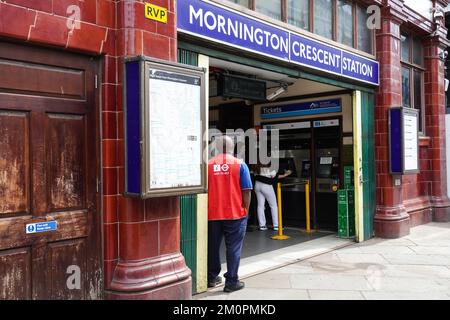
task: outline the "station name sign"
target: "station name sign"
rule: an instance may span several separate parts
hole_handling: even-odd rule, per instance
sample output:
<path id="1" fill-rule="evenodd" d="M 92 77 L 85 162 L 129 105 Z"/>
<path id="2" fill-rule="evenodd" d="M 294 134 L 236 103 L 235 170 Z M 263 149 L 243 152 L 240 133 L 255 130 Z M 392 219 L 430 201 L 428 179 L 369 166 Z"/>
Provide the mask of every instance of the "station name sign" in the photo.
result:
<path id="1" fill-rule="evenodd" d="M 245 14 L 205 0 L 177 0 L 177 27 L 179 32 L 199 37 L 243 50 L 292 63 L 374 85 L 379 85 L 379 65 L 377 61 L 356 54 L 304 36 L 271 24 Z"/>

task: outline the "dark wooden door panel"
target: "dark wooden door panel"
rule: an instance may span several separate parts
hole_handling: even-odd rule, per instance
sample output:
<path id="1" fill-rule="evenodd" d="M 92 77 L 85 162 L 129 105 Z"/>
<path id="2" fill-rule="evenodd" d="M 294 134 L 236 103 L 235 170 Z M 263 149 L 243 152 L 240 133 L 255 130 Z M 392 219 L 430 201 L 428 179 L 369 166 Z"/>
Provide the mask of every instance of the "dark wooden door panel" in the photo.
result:
<path id="1" fill-rule="evenodd" d="M 31 283 L 31 249 L 29 248 L 20 248 L 12 250 L 0 251 L 0 300 L 22 299 L 23 300 L 31 298 L 31 287 L 23 284 Z"/>
<path id="2" fill-rule="evenodd" d="M 0 109 L 0 216 L 5 215 L 29 213 L 30 206 L 29 187 L 30 189 L 29 162 L 29 114 L 26 112 L 9 112 Z"/>
<path id="3" fill-rule="evenodd" d="M 9 44 L 0 42 L 0 286 L 0 299 L 98 299 L 102 294 L 101 231 L 99 209 L 100 197 L 96 185 L 99 174 L 98 117 L 96 103 L 98 96 L 94 85 L 98 62 L 89 57 L 45 49 Z M 57 230 L 30 234 L 26 234 L 26 224 L 57 221 Z M 81 286 L 75 288 L 69 287 L 67 281 L 71 275 L 69 267 L 80 268 Z"/>
<path id="4" fill-rule="evenodd" d="M 50 296 L 54 299 L 62 299 L 66 300 L 71 299 L 86 299 L 87 290 L 86 286 L 87 262 L 86 258 L 87 254 L 86 238 L 59 242 L 49 244 L 49 249 L 47 253 L 47 261 L 49 261 L 51 266 L 49 275 L 52 280 L 50 284 Z M 79 275 L 80 279 L 75 279 Z M 68 278 L 68 276 L 73 276 L 72 278 Z M 79 289 L 77 289 L 79 284 Z"/>
<path id="5" fill-rule="evenodd" d="M 86 208 L 85 189 L 87 175 L 84 155 L 86 155 L 85 138 L 86 125 L 84 116 L 76 115 L 52 114 L 48 114 L 47 121 L 47 129 L 48 131 L 46 145 L 48 181 L 49 185 L 47 198 L 50 212 L 78 208 Z"/>
<path id="6" fill-rule="evenodd" d="M 43 67 L 42 65 L 28 62 L 0 59 L 0 68 L 4 71 L 0 88 L 3 92 L 24 94 L 42 96 L 56 97 L 78 99 L 85 99 L 85 72 L 81 70 L 51 66 L 47 66 Z M 14 74 L 14 77 L 5 76 Z"/>

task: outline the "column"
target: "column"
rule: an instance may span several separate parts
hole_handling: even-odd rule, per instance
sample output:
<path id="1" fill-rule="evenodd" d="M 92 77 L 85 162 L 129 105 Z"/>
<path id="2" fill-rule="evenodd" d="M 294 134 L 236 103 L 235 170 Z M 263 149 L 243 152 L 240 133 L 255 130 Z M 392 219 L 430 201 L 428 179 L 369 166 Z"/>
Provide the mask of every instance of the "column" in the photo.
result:
<path id="1" fill-rule="evenodd" d="M 377 58 L 380 63 L 380 85 L 375 98 L 375 136 L 377 179 L 377 204 L 374 222 L 375 235 L 384 238 L 397 238 L 409 234 L 410 224 L 410 219 L 403 204 L 402 188 L 401 177 L 394 177 L 390 174 L 389 159 L 389 142 L 388 115 L 390 107 L 402 106 L 401 85 L 400 42 L 400 26 L 406 17 L 401 16 L 402 3 L 398 1 L 390 1 L 389 5 L 382 9 L 382 16 L 381 29 L 376 32 Z M 396 183 L 395 178 L 400 180 Z"/>
<path id="2" fill-rule="evenodd" d="M 426 134 L 431 140 L 429 150 L 429 154 L 431 161 L 431 166 L 430 177 L 431 181 L 430 196 L 433 212 L 433 221 L 446 222 L 450 221 L 450 201 L 447 196 L 446 166 L 445 119 L 445 86 L 444 82 L 445 74 L 445 64 L 444 59 L 440 57 L 449 44 L 445 34 L 446 29 L 442 28 L 437 34 L 427 38 L 424 42 L 425 78 L 425 130 Z"/>
<path id="3" fill-rule="evenodd" d="M 116 116 L 108 114 L 112 131 L 116 130 L 117 143 L 115 148 L 104 147 L 104 159 L 117 157 L 116 165 L 104 169 L 105 209 L 112 215 L 116 214 L 111 233 L 105 230 L 105 261 L 105 295 L 107 299 L 190 299 L 192 294 L 191 285 L 191 272 L 186 266 L 184 258 L 180 252 L 180 222 L 178 197 L 173 197 L 147 200 L 133 199 L 124 197 L 124 167 L 125 159 L 123 138 L 122 59 L 127 56 L 144 55 L 170 61 L 177 61 L 177 47 L 174 0 L 156 0 L 151 3 L 169 9 L 168 24 L 146 19 L 144 13 L 144 2 L 135 0 L 116 1 L 117 26 L 116 47 L 116 59 L 107 59 L 117 65 L 116 84 L 105 84 L 105 97 Z"/>

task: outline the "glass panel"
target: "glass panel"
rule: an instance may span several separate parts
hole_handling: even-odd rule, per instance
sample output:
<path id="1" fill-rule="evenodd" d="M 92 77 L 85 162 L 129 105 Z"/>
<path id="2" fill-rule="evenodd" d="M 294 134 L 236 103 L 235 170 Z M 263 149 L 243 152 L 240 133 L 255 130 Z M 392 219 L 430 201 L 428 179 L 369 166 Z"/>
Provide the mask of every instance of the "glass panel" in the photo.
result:
<path id="1" fill-rule="evenodd" d="M 288 23 L 309 31 L 310 26 L 309 25 L 310 4 L 309 1 L 311 0 L 288 0 Z"/>
<path id="2" fill-rule="evenodd" d="M 270 17 L 279 20 L 281 20 L 281 0 L 269 0 L 271 1 L 263 0 L 256 0 L 256 11 L 257 11 Z"/>
<path id="3" fill-rule="evenodd" d="M 422 119 L 421 115 L 422 109 L 422 72 L 415 69 L 414 74 L 414 108 L 419 110 L 419 130 L 422 131 L 422 123 L 421 119 Z"/>
<path id="4" fill-rule="evenodd" d="M 229 1 L 243 6 L 247 8 L 251 7 L 250 6 L 250 0 L 227 0 Z"/>
<path id="5" fill-rule="evenodd" d="M 422 44 L 420 39 L 418 38 L 414 38 L 413 43 L 413 63 L 418 65 L 422 65 L 423 63 L 423 57 Z"/>
<path id="6" fill-rule="evenodd" d="M 405 62 L 409 62 L 411 61 L 410 56 L 410 39 L 408 35 L 403 33 L 401 35 L 401 60 Z"/>
<path id="7" fill-rule="evenodd" d="M 333 21 L 333 11 L 332 0 L 314 0 L 314 33 L 332 39 L 333 35 L 333 27 L 332 29 Z"/>
<path id="8" fill-rule="evenodd" d="M 357 8 L 357 23 L 358 49 L 369 53 L 373 53 L 372 42 L 373 30 L 370 30 L 367 26 L 367 20 L 368 18 L 367 9 L 359 6 Z"/>
<path id="9" fill-rule="evenodd" d="M 337 4 L 338 20 L 338 42 L 345 44 L 349 46 L 353 47 L 353 7 L 351 2 L 343 0 L 338 0 Z"/>
<path id="10" fill-rule="evenodd" d="M 402 98 L 403 106 L 406 107 L 411 107 L 411 92 L 410 69 L 405 67 L 402 67 Z"/>

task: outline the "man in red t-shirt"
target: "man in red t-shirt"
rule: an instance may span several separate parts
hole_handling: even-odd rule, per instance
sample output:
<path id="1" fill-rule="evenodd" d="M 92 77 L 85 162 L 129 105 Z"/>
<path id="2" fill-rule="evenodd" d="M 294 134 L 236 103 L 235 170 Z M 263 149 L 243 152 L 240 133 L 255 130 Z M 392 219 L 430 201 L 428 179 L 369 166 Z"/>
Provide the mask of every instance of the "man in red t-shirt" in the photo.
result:
<path id="1" fill-rule="evenodd" d="M 242 247 L 247 225 L 247 218 L 251 197 L 252 184 L 248 167 L 243 161 L 233 157 L 234 145 L 233 140 L 227 136 L 218 136 L 215 141 L 216 146 L 220 154 L 210 160 L 208 164 L 208 253 L 208 287 L 213 287 L 223 282 L 219 275 L 221 270 L 220 251 L 220 246 L 223 238 L 225 238 L 226 249 L 227 271 L 224 276 L 226 278 L 224 292 L 233 292 L 244 288 L 244 283 L 238 280 L 238 272 Z"/>

